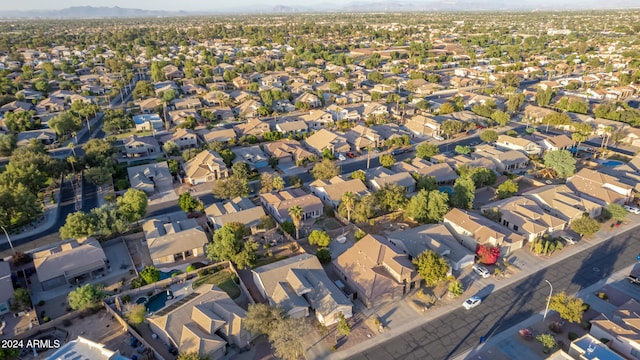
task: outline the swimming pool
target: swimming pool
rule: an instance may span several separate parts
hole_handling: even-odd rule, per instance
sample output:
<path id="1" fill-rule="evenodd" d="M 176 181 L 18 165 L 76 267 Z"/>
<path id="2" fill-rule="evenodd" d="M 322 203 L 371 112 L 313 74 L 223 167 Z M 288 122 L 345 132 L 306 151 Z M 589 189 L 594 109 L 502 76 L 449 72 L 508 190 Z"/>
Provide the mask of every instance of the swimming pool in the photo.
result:
<path id="1" fill-rule="evenodd" d="M 174 269 L 168 272 L 160 271 L 160 280 L 164 280 L 172 277 L 173 274 L 180 274 L 181 272 L 180 270 Z"/>
<path id="2" fill-rule="evenodd" d="M 135 302 L 137 303 L 135 304 L 144 304 L 148 303 L 148 298 L 144 296 L 140 296 L 142 297 L 137 298 Z"/>
<path id="3" fill-rule="evenodd" d="M 453 187 L 449 186 L 441 186 L 437 189 L 441 192 L 445 192 L 451 195 L 454 193 Z"/>
<path id="4" fill-rule="evenodd" d="M 155 312 L 161 309 L 166 305 L 166 301 L 173 299 L 173 294 L 171 290 L 167 290 L 156 294 L 150 297 L 146 307 L 148 312 Z"/>
<path id="5" fill-rule="evenodd" d="M 624 162 L 616 160 L 608 160 L 601 162 L 601 164 L 606 167 L 613 167 L 621 165 L 625 164 L 624 163 Z"/>

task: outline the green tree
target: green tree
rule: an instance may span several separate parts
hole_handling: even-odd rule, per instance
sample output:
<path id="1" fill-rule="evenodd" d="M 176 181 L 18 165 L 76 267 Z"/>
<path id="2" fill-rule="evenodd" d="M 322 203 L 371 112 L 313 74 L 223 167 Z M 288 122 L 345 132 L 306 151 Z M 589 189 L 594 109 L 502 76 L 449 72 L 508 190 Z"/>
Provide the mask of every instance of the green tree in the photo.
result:
<path id="1" fill-rule="evenodd" d="M 510 178 L 498 186 L 496 193 L 496 196 L 500 199 L 504 199 L 512 196 L 518 192 L 518 184 L 512 180 Z"/>
<path id="2" fill-rule="evenodd" d="M 312 168 L 311 173 L 315 180 L 327 180 L 336 176 L 339 175 L 339 169 L 337 165 L 332 161 L 328 159 L 324 159 L 318 163 Z"/>
<path id="3" fill-rule="evenodd" d="M 353 179 L 359 179 L 364 183 L 366 183 L 366 173 L 362 170 L 357 170 L 353 172 L 350 177 Z"/>
<path id="4" fill-rule="evenodd" d="M 176 156 L 180 155 L 180 149 L 178 145 L 173 141 L 170 140 L 163 144 L 162 148 L 165 153 L 169 156 Z"/>
<path id="5" fill-rule="evenodd" d="M 416 189 L 417 191 L 424 190 L 430 191 L 438 189 L 438 185 L 435 178 L 436 177 L 425 175 L 424 176 L 418 173 L 413 173 L 415 174 L 411 174 L 416 182 Z"/>
<path id="6" fill-rule="evenodd" d="M 491 119 L 496 122 L 499 126 L 506 126 L 510 121 L 510 115 L 500 110 L 495 110 L 491 115 Z"/>
<path id="7" fill-rule="evenodd" d="M 192 197 L 188 191 L 184 193 L 180 194 L 178 202 L 179 207 L 186 213 L 190 213 L 196 211 L 202 212 L 204 209 L 204 204 L 200 199 Z"/>
<path id="8" fill-rule="evenodd" d="M 375 195 L 376 200 L 380 207 L 388 211 L 396 211 L 404 208 L 407 204 L 408 200 L 406 194 L 406 188 L 400 186 L 396 184 L 385 184 Z"/>
<path id="9" fill-rule="evenodd" d="M 605 209 L 609 216 L 615 220 L 620 221 L 624 220 L 627 216 L 628 215 L 628 211 L 621 205 L 616 203 L 611 203 L 607 205 Z"/>
<path id="10" fill-rule="evenodd" d="M 448 287 L 448 291 L 450 295 L 454 297 L 458 297 L 463 294 L 464 290 L 463 286 L 461 282 L 457 280 L 455 280 L 450 283 Z"/>
<path id="11" fill-rule="evenodd" d="M 460 121 L 456 120 L 446 120 L 442 123 L 441 127 L 441 131 L 449 137 L 450 137 L 455 134 L 459 133 L 464 129 L 464 125 L 465 124 Z"/>
<path id="12" fill-rule="evenodd" d="M 17 134 L 21 132 L 36 129 L 39 125 L 33 120 L 33 116 L 36 114 L 32 111 L 24 111 L 18 112 L 10 111 L 5 114 L 5 125 L 12 133 Z"/>
<path id="13" fill-rule="evenodd" d="M 249 176 L 251 172 L 251 169 L 249 165 L 245 162 L 237 162 L 232 165 L 232 173 L 237 176 L 241 178 L 248 179 Z"/>
<path id="14" fill-rule="evenodd" d="M 28 290 L 23 288 L 19 288 L 14 291 L 13 296 L 11 303 L 11 309 L 14 311 L 23 311 L 28 310 L 32 308 L 32 302 L 30 294 Z"/>
<path id="15" fill-rule="evenodd" d="M 321 264 L 327 264 L 332 261 L 331 260 L 331 253 L 329 248 L 320 248 L 316 251 L 316 255 L 318 259 Z"/>
<path id="16" fill-rule="evenodd" d="M 273 179 L 272 183 L 273 187 L 276 191 L 281 191 L 285 186 L 285 182 L 283 178 L 279 176 L 274 176 Z"/>
<path id="17" fill-rule="evenodd" d="M 140 277 L 144 280 L 146 284 L 152 284 L 160 280 L 160 271 L 156 268 L 153 266 L 146 266 L 140 273 Z"/>
<path id="18" fill-rule="evenodd" d="M 269 335 L 269 340 L 273 347 L 274 348 L 276 357 L 285 360 L 298 360 L 304 353 L 304 347 L 302 342 L 304 338 L 308 333 L 303 319 L 285 318 L 275 323 L 274 329 Z"/>
<path id="19" fill-rule="evenodd" d="M 587 215 L 574 220 L 571 223 L 571 227 L 574 231 L 582 236 L 595 234 L 596 232 L 600 230 L 600 225 L 597 220 L 592 218 Z"/>
<path id="20" fill-rule="evenodd" d="M 147 196 L 145 192 L 140 190 L 134 189 L 129 189 L 121 196 L 117 200 L 118 211 L 130 222 L 134 222 L 140 220 L 145 215 L 147 207 Z"/>
<path id="21" fill-rule="evenodd" d="M 75 239 L 91 235 L 97 232 L 97 227 L 94 219 L 87 213 L 79 211 L 67 215 L 65 223 L 59 230 L 60 236 L 63 239 Z"/>
<path id="22" fill-rule="evenodd" d="M 247 331 L 255 335 L 267 335 L 272 333 L 275 328 L 275 324 L 284 318 L 284 312 L 279 308 L 271 306 L 267 304 L 255 303 L 257 304 L 249 304 L 245 319 L 243 321 L 243 325 Z"/>
<path id="23" fill-rule="evenodd" d="M 222 179 L 217 181 L 215 186 L 212 191 L 215 196 L 222 199 L 232 199 L 236 197 L 246 197 L 249 193 L 249 189 L 247 180 L 234 175 L 233 175 L 225 179 Z"/>
<path id="24" fill-rule="evenodd" d="M 522 93 L 519 93 L 515 94 L 509 95 L 507 102 L 507 110 L 512 113 L 519 111 L 525 100 L 525 95 Z"/>
<path id="25" fill-rule="evenodd" d="M 498 140 L 499 135 L 496 131 L 492 130 L 484 130 L 480 135 L 480 139 L 485 142 L 489 143 L 493 143 Z"/>
<path id="26" fill-rule="evenodd" d="M 13 151 L 16 147 L 16 139 L 15 135 L 11 134 L 0 134 L 0 156 L 10 156 Z"/>
<path id="27" fill-rule="evenodd" d="M 341 198 L 341 199 L 347 212 L 347 221 L 350 222 L 351 220 L 351 212 L 353 211 L 355 204 L 356 200 L 356 196 L 353 192 L 348 191 L 344 193 L 343 194 Z"/>
<path id="28" fill-rule="evenodd" d="M 70 112 L 67 111 L 60 114 L 51 119 L 48 123 L 50 128 L 52 128 L 59 135 L 64 135 L 69 134 L 72 132 L 80 130 L 82 127 L 82 123 L 81 119 L 75 116 Z"/>
<path id="29" fill-rule="evenodd" d="M 126 317 L 129 323 L 135 326 L 143 323 L 147 313 L 145 304 L 135 304 L 131 305 L 129 309 L 127 309 Z"/>
<path id="30" fill-rule="evenodd" d="M 563 178 L 569 177 L 574 174 L 576 166 L 576 161 L 568 150 L 556 150 L 546 152 L 543 159 L 546 167 L 554 170 L 558 177 Z"/>
<path id="31" fill-rule="evenodd" d="M 177 359 L 178 360 L 211 360 L 211 358 L 207 356 L 200 356 L 198 352 L 188 352 L 186 353 L 180 353 Z"/>
<path id="32" fill-rule="evenodd" d="M 471 147 L 470 146 L 456 145 L 455 149 L 454 150 L 455 153 L 460 154 L 466 155 L 471 153 L 472 151 Z"/>
<path id="33" fill-rule="evenodd" d="M 542 344 L 545 349 L 545 351 L 549 351 L 554 348 L 555 348 L 557 344 L 555 338 L 552 334 L 540 334 L 536 336 L 536 340 Z"/>
<path id="34" fill-rule="evenodd" d="M 379 157 L 380 164 L 386 168 L 391 168 L 396 162 L 396 160 L 394 156 L 390 154 L 384 154 Z"/>
<path id="35" fill-rule="evenodd" d="M 97 186 L 101 186 L 109 182 L 112 178 L 111 169 L 104 167 L 92 167 L 84 171 L 84 176 L 92 183 Z"/>
<path id="36" fill-rule="evenodd" d="M 453 207 L 464 209 L 468 209 L 472 208 L 475 197 L 475 191 L 476 189 L 474 181 L 470 178 L 466 177 L 459 177 L 455 182 L 453 188 L 453 194 L 451 198 L 451 203 Z"/>
<path id="37" fill-rule="evenodd" d="M 299 239 L 299 231 L 304 214 L 304 210 L 298 205 L 294 205 L 294 206 L 290 208 L 288 212 L 296 229 L 296 239 Z"/>
<path id="38" fill-rule="evenodd" d="M 550 102 L 554 95 L 554 90 L 550 87 L 546 87 L 548 88 L 544 90 L 540 88 L 537 90 L 535 98 L 538 106 L 548 106 Z"/>
<path id="39" fill-rule="evenodd" d="M 450 268 L 449 264 L 442 256 L 431 250 L 427 250 L 414 259 L 413 263 L 416 267 L 418 274 L 424 279 L 427 286 L 432 287 L 436 285 L 447 278 Z"/>
<path id="40" fill-rule="evenodd" d="M 437 145 L 426 142 L 422 142 L 422 143 L 416 146 L 416 156 L 420 158 L 428 160 L 433 156 L 439 154 L 439 149 Z"/>
<path id="41" fill-rule="evenodd" d="M 70 307 L 75 310 L 83 310 L 99 306 L 100 301 L 105 297 L 105 294 L 100 286 L 90 283 L 79 287 L 68 294 L 67 300 Z"/>
<path id="42" fill-rule="evenodd" d="M 552 296 L 549 305 L 549 309 L 555 311 L 559 314 L 561 318 L 568 321 L 572 323 L 579 323 L 582 321 L 582 317 L 584 310 L 584 303 L 582 299 L 573 296 L 569 296 L 563 291 Z"/>
<path id="43" fill-rule="evenodd" d="M 325 231 L 321 230 L 313 230 L 310 234 L 308 238 L 309 244 L 313 245 L 317 245 L 319 247 L 328 247 L 331 241 L 330 237 Z"/>
<path id="44" fill-rule="evenodd" d="M 337 315 L 338 319 L 339 319 L 337 324 L 336 333 L 341 336 L 347 336 L 351 334 L 351 328 L 346 319 L 342 313 L 338 313 Z"/>

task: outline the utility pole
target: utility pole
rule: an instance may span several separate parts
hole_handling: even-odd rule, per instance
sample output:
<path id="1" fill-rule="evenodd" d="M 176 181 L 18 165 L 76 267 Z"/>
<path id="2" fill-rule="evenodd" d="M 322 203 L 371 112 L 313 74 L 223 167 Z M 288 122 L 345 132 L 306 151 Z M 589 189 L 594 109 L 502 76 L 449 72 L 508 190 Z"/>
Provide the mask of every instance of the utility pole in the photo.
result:
<path id="1" fill-rule="evenodd" d="M 543 322 L 546 318 L 549 307 L 552 294 L 553 290 L 552 284 L 549 281 L 545 279 L 545 281 L 550 287 L 550 291 L 546 306 L 543 318 Z"/>
<path id="2" fill-rule="evenodd" d="M 6 237 L 12 252 L 12 254 L 15 254 L 15 250 L 12 243 L 10 238 L 4 226 L 0 226 L 4 232 L 4 233 Z"/>

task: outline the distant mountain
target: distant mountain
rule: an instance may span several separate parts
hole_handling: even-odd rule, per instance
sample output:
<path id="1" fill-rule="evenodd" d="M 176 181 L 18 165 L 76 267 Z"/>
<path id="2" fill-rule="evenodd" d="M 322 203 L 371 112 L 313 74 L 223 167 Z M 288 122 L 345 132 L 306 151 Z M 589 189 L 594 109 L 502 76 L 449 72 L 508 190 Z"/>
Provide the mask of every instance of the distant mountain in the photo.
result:
<path id="1" fill-rule="evenodd" d="M 345 4 L 339 11 L 358 12 L 404 12 L 427 11 L 511 11 L 534 10 L 579 10 L 602 9 L 617 9 L 640 8 L 640 5 L 637 0 L 613 0 L 606 2 L 599 0 L 569 0 L 558 2 L 537 1 L 533 2 L 528 1 L 520 2 L 507 1 L 479 0 L 474 1 L 452 0 L 439 1 L 435 0 L 419 1 L 356 1 Z"/>
<path id="2" fill-rule="evenodd" d="M 4 11 L 0 10 L 0 18 L 35 18 L 58 19 L 87 18 L 107 18 L 130 17 L 145 17 L 168 16 L 183 16 L 191 14 L 183 11 L 177 11 L 171 12 L 167 11 L 135 9 L 131 8 L 109 7 L 77 6 L 56 10 L 41 10 L 19 11 Z"/>

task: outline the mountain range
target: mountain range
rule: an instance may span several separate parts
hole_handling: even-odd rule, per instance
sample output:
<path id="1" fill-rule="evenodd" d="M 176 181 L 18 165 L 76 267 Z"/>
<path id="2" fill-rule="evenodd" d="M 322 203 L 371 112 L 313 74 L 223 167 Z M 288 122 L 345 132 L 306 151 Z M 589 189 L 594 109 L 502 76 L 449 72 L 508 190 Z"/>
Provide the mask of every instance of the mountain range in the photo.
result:
<path id="1" fill-rule="evenodd" d="M 470 2 L 459 0 L 440 1 L 436 0 L 418 1 L 373 1 L 356 1 L 338 4 L 327 2 L 315 4 L 309 3 L 304 6 L 290 5 L 260 5 L 249 8 L 223 7 L 213 10 L 191 11 L 169 11 L 114 7 L 78 6 L 55 10 L 31 10 L 27 11 L 11 10 L 0 10 L 0 18 L 9 19 L 38 19 L 113 18 L 187 16 L 242 13 L 292 13 L 325 12 L 399 12 L 438 11 L 519 11 L 552 10 L 591 10 L 640 8 L 640 3 L 636 0 L 615 0 L 604 2 L 597 0 L 567 0 L 560 2 L 515 2 L 507 0 L 481 0 Z"/>

